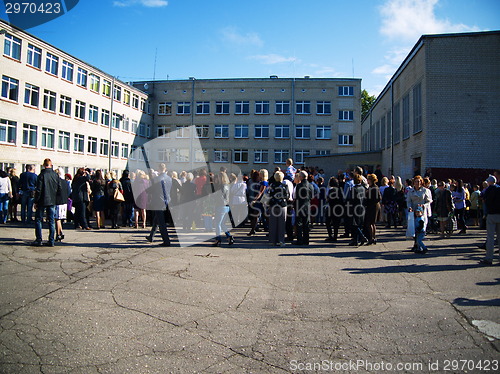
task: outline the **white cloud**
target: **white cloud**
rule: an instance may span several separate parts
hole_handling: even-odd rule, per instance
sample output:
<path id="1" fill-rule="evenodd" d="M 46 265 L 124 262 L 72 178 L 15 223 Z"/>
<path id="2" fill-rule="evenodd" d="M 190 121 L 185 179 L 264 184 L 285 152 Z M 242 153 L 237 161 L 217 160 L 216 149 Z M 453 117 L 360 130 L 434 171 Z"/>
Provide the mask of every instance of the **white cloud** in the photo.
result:
<path id="1" fill-rule="evenodd" d="M 164 7 L 168 5 L 168 1 L 164 0 L 124 0 L 120 1 L 114 1 L 113 4 L 115 6 L 122 7 L 126 7 L 138 4 L 147 7 Z"/>
<path id="2" fill-rule="evenodd" d="M 479 29 L 463 24 L 455 24 L 446 19 L 438 19 L 435 13 L 435 9 L 438 4 L 439 0 L 389 0 L 379 7 L 382 22 L 380 33 L 392 39 L 399 39 L 411 41 L 416 41 L 422 34 L 432 34 L 474 31 Z"/>
<path id="3" fill-rule="evenodd" d="M 260 37 L 257 33 L 252 32 L 246 33 L 241 33 L 234 27 L 227 27 L 221 30 L 223 40 L 224 40 L 232 44 L 243 46 L 244 45 L 252 45 L 260 47 L 264 44 Z"/>
<path id="4" fill-rule="evenodd" d="M 300 61 L 298 60 L 294 57 L 287 57 L 275 54 L 268 54 L 266 55 L 258 55 L 248 57 L 251 59 L 257 60 L 264 64 L 276 64 L 290 62 L 296 62 Z"/>

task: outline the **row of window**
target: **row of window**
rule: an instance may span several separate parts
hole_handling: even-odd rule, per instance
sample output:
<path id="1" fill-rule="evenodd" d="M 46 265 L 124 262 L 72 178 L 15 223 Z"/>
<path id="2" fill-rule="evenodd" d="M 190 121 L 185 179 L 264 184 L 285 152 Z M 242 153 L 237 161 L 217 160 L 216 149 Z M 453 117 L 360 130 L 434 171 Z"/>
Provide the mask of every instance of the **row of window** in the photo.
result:
<path id="1" fill-rule="evenodd" d="M 132 105 L 133 108 L 138 109 L 145 110 L 145 99 L 118 85 L 113 83 L 108 79 L 103 78 L 81 67 L 75 66 L 74 64 L 51 53 L 46 50 L 45 57 L 45 72 L 55 76 L 60 76 L 64 80 L 72 83 L 75 82 L 79 87 L 88 88 L 95 93 L 99 93 L 110 98 L 112 93 L 114 100 L 122 102 L 126 105 Z M 21 62 L 22 40 L 6 32 L 4 42 L 4 55 Z M 28 43 L 27 47 L 26 60 L 27 65 L 40 70 L 42 69 L 42 49 L 33 45 Z M 110 91 L 113 85 L 113 92 Z"/>
<path id="2" fill-rule="evenodd" d="M 73 117 L 80 120 L 109 127 L 111 120 L 111 126 L 115 129 L 130 132 L 141 136 L 150 137 L 145 124 L 139 124 L 136 120 L 132 120 L 130 126 L 130 119 L 119 114 L 115 113 L 110 114 L 109 110 L 101 108 L 101 109 L 94 105 L 86 103 L 80 100 L 75 100 L 73 105 L 73 98 L 60 94 L 59 97 L 59 105 L 57 105 L 57 93 L 44 88 L 43 93 L 43 98 L 40 87 L 25 82 L 24 100 L 25 105 L 35 108 L 39 108 L 41 103 L 43 110 L 54 113 L 58 112 L 64 116 Z M 7 76 L 2 76 L 2 84 L 1 97 L 5 99 L 17 102 L 19 94 L 19 81 Z"/>
<path id="3" fill-rule="evenodd" d="M 239 115 L 250 114 L 250 101 L 234 101 L 234 114 Z M 290 114 L 291 106 L 290 101 L 275 101 L 274 106 L 274 114 Z M 330 101 L 316 101 L 316 115 L 331 115 L 332 113 Z M 270 114 L 270 101 L 254 101 L 254 114 Z M 295 101 L 295 114 L 311 114 L 311 101 Z M 230 114 L 231 101 L 215 101 L 215 114 Z M 198 101 L 196 104 L 196 114 L 201 115 L 207 115 L 211 113 L 211 105 L 210 101 Z M 181 115 L 191 114 L 191 102 L 180 101 L 176 103 L 176 114 Z M 173 112 L 173 106 L 172 102 L 160 102 L 158 105 L 158 115 L 171 115 Z M 353 111 L 347 110 L 342 110 L 338 112 L 338 119 L 344 121 L 353 121 Z"/>
<path id="4" fill-rule="evenodd" d="M 338 96 L 354 96 L 354 87 L 352 86 L 339 86 L 338 89 Z M 202 89 L 200 93 L 204 94 L 208 91 L 206 89 Z M 221 94 L 222 93 L 226 93 L 226 89 L 220 89 Z M 189 90 L 183 90 L 182 93 L 187 95 L 188 91 Z M 266 92 L 266 89 L 262 88 L 261 88 L 260 92 Z M 281 91 L 282 93 L 286 92 L 286 89 L 282 88 Z M 245 92 L 245 89 L 241 88 L 239 92 Z M 322 89 L 322 93 L 326 93 L 327 91 L 326 89 Z M 169 90 L 166 90 L 162 93 L 167 94 L 168 94 Z M 302 89 L 301 92 L 307 92 L 307 89 Z"/>
<path id="5" fill-rule="evenodd" d="M 71 146 L 70 133 L 62 130 L 57 131 L 52 128 L 29 124 L 24 123 L 22 129 L 22 140 L 21 145 L 29 147 L 40 147 L 46 149 L 59 150 L 64 151 L 82 153 L 84 152 L 84 135 L 78 134 L 74 134 L 73 139 L 73 149 Z M 0 143 L 17 145 L 17 123 L 14 121 L 0 119 Z M 89 146 L 87 150 L 88 154 L 97 154 L 97 140 L 93 146 L 90 145 L 92 139 L 97 139 L 94 137 L 89 137 Z M 146 137 L 150 130 L 142 123 L 137 132 L 144 132 Z M 107 150 L 107 140 L 101 140 L 102 146 L 106 145 Z M 111 154 L 115 156 L 116 151 Z"/>
<path id="6" fill-rule="evenodd" d="M 362 145 L 363 150 L 377 150 L 391 147 L 392 143 L 397 144 L 401 141 L 401 135 L 403 140 L 409 139 L 411 130 L 410 119 L 413 123 L 413 134 L 417 134 L 423 130 L 422 115 L 421 83 L 417 83 L 411 90 L 412 96 L 412 107 L 410 111 L 410 92 L 404 95 L 401 100 L 395 103 L 393 117 L 394 122 L 391 126 L 391 111 L 373 123 L 367 133 L 363 134 Z M 394 127 L 394 133 L 391 132 Z"/>
<path id="7" fill-rule="evenodd" d="M 196 137 L 202 139 L 210 138 L 210 132 L 215 139 L 228 139 L 231 135 L 236 139 L 248 139 L 250 136 L 250 125 L 228 125 L 223 124 L 212 126 L 212 130 L 210 125 L 195 125 Z M 191 138 L 191 127 L 180 125 L 175 126 L 159 125 L 157 129 L 157 137 L 162 138 Z M 253 125 L 253 138 L 258 139 L 266 139 L 270 138 L 271 129 L 271 125 Z M 317 125 L 313 131 L 315 130 L 315 139 L 332 139 L 332 126 L 328 125 Z M 308 125 L 295 125 L 295 130 L 294 135 L 295 139 L 311 139 L 311 130 L 312 126 Z M 274 139 L 290 139 L 290 125 L 274 125 Z M 230 126 L 234 131 L 230 135 Z"/>

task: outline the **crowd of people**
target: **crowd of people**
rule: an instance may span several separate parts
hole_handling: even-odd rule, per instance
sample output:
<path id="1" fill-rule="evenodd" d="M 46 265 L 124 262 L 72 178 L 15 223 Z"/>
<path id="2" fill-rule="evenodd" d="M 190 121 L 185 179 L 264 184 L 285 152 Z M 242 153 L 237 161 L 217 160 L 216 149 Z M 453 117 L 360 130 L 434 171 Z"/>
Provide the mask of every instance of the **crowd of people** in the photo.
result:
<path id="1" fill-rule="evenodd" d="M 254 170 L 248 175 L 228 174 L 225 168 L 213 172 L 204 168 L 188 172 L 168 171 L 163 163 L 155 170 L 125 170 L 119 179 L 115 172 L 79 168 L 74 177 L 60 169 L 54 170 L 50 159 L 45 159 L 40 174 L 35 174 L 33 165 L 27 165 L 25 171 L 19 176 L 14 168 L 0 172 L 0 223 L 18 222 L 18 209 L 20 204 L 20 222 L 27 224 L 35 222 L 35 246 L 50 245 L 64 239 L 63 222 L 73 222 L 75 229 L 89 230 L 106 228 L 105 218 L 109 220 L 111 230 L 121 227 L 142 228 L 151 227 L 147 240 L 153 242 L 157 230 L 161 233 L 162 245 L 169 246 L 171 242 L 169 232 L 189 232 L 203 228 L 216 231 L 213 246 L 220 246 L 225 238 L 230 246 L 236 242 L 228 226 L 237 227 L 249 226 L 248 237 L 260 231 L 266 232 L 271 245 L 284 246 L 289 242 L 299 245 L 309 245 L 310 231 L 317 226 L 326 226 L 325 241 L 333 243 L 341 238 L 350 238 L 349 246 L 377 245 L 377 228 L 384 224 L 386 229 L 406 228 L 406 237 L 415 239 L 412 251 L 424 255 L 428 250 L 424 242 L 425 235 L 434 234 L 442 238 L 448 237 L 456 230 L 461 235 L 467 235 L 468 224 L 487 228 L 486 257 L 480 261 L 487 265 L 492 265 L 495 239 L 500 235 L 500 175 L 496 172 L 488 177 L 482 185 L 465 184 L 462 180 L 447 180 L 439 181 L 418 175 L 403 182 L 399 176 L 384 176 L 378 166 L 373 174 L 366 174 L 360 166 L 352 170 L 340 171 L 326 182 L 324 172 L 315 168 L 296 169 L 289 158 L 284 169 L 276 167 L 271 174 L 266 169 Z M 48 241 L 42 244 L 42 226 L 44 214 L 49 227 Z M 344 234 L 338 235 L 342 226 Z"/>

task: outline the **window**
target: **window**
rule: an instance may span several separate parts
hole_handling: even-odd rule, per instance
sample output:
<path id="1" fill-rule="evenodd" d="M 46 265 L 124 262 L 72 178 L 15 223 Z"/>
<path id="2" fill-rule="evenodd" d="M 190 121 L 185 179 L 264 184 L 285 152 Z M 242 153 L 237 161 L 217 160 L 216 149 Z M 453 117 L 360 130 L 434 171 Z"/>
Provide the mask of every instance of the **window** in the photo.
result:
<path id="1" fill-rule="evenodd" d="M 125 143 L 122 143 L 121 146 L 121 157 L 124 158 L 128 158 L 129 154 L 129 145 Z"/>
<path id="2" fill-rule="evenodd" d="M 414 134 L 419 132 L 422 131 L 422 111 L 421 88 L 421 83 L 418 83 L 413 89 L 413 132 Z"/>
<path id="3" fill-rule="evenodd" d="M 100 77 L 92 73 L 89 74 L 90 82 L 90 90 L 95 92 L 99 92 L 100 88 Z"/>
<path id="4" fill-rule="evenodd" d="M 177 114 L 190 114 L 191 112 L 191 103 L 188 101 L 179 101 L 177 104 Z"/>
<path id="5" fill-rule="evenodd" d="M 47 52 L 46 57 L 46 72 L 47 72 L 53 75 L 57 75 L 58 71 L 58 63 L 59 59 L 57 56 L 50 54 L 52 53 Z"/>
<path id="6" fill-rule="evenodd" d="M 93 137 L 89 137 L 88 140 L 88 144 L 87 153 L 92 154 L 97 154 L 97 138 Z"/>
<path id="7" fill-rule="evenodd" d="M 116 129 L 120 129 L 121 116 L 119 114 L 113 113 L 112 118 L 112 128 Z"/>
<path id="8" fill-rule="evenodd" d="M 98 123 L 98 107 L 94 105 L 90 104 L 89 107 L 89 114 L 88 118 L 89 122 L 94 123 Z"/>
<path id="9" fill-rule="evenodd" d="M 323 125 L 318 125 L 316 128 L 316 138 L 319 139 L 331 139 L 331 126 Z"/>
<path id="10" fill-rule="evenodd" d="M 72 99 L 66 96 L 62 95 L 60 97 L 60 108 L 59 112 L 62 114 L 69 116 L 71 115 L 71 103 Z"/>
<path id="11" fill-rule="evenodd" d="M 46 128 L 42 128 L 41 135 L 41 147 L 46 148 L 54 149 L 55 135 L 55 131 L 54 129 Z"/>
<path id="12" fill-rule="evenodd" d="M 233 152 L 234 162 L 237 163 L 248 163 L 248 150 L 246 149 L 235 149 Z"/>
<path id="13" fill-rule="evenodd" d="M 217 101 L 216 104 L 216 113 L 214 114 L 229 114 L 229 101 Z"/>
<path id="14" fill-rule="evenodd" d="M 391 111 L 389 111 L 386 117 L 387 129 L 387 148 L 390 148 L 392 145 L 392 138 L 391 119 Z"/>
<path id="15" fill-rule="evenodd" d="M 105 126 L 109 126 L 110 118 L 110 114 L 109 110 L 103 109 L 101 111 L 101 124 Z"/>
<path id="16" fill-rule="evenodd" d="M 169 133 L 170 131 L 170 127 L 165 125 L 159 125 L 157 128 L 157 137 L 162 138 L 168 138 L 170 137 Z"/>
<path id="17" fill-rule="evenodd" d="M 88 73 L 87 70 L 86 70 L 82 68 L 78 68 L 77 77 L 77 83 L 78 85 L 83 87 L 87 87 L 87 77 Z"/>
<path id="18" fill-rule="evenodd" d="M 132 106 L 134 109 L 138 109 L 139 107 L 139 96 L 135 94 L 133 94 L 132 99 Z"/>
<path id="19" fill-rule="evenodd" d="M 255 114 L 269 114 L 270 112 L 269 105 L 269 101 L 256 101 L 255 104 Z"/>
<path id="20" fill-rule="evenodd" d="M 76 100 L 75 107 L 75 118 L 82 119 L 80 120 L 85 120 L 86 104 L 86 103 L 79 100 Z"/>
<path id="21" fill-rule="evenodd" d="M 131 145 L 130 150 L 129 158 L 132 160 L 135 160 L 137 155 L 136 150 L 137 150 L 137 146 L 135 145 Z"/>
<path id="22" fill-rule="evenodd" d="M 394 124 L 393 122 L 394 134 L 393 133 L 394 140 L 394 144 L 395 144 L 399 143 L 400 139 L 401 130 L 400 119 L 400 104 L 399 102 L 395 104 L 394 109 L 393 118 Z"/>
<path id="23" fill-rule="evenodd" d="M 209 125 L 196 125 L 196 134 L 198 138 L 209 138 Z"/>
<path id="24" fill-rule="evenodd" d="M 310 114 L 310 101 L 297 101 L 296 104 L 296 114 Z"/>
<path id="25" fill-rule="evenodd" d="M 339 111 L 338 114 L 338 120 L 341 121 L 352 121 L 353 119 L 353 111 L 349 111 L 343 110 L 345 111 Z"/>
<path id="26" fill-rule="evenodd" d="M 194 149 L 194 161 L 197 162 L 206 163 L 208 159 L 208 151 L 203 149 Z"/>
<path id="27" fill-rule="evenodd" d="M 35 147 L 37 146 L 37 127 L 36 125 L 24 124 L 23 127 L 23 145 Z"/>
<path id="28" fill-rule="evenodd" d="M 287 150 L 275 150 L 274 153 L 274 163 L 281 164 L 285 164 L 287 159 L 289 158 L 289 151 Z"/>
<path id="29" fill-rule="evenodd" d="M 26 82 L 25 87 L 25 95 L 24 102 L 25 104 L 30 106 L 37 107 L 39 106 L 39 87 L 33 85 Z"/>
<path id="30" fill-rule="evenodd" d="M 170 160 L 170 150 L 168 149 L 164 149 L 158 149 L 157 152 L 157 161 L 160 162 L 169 162 Z"/>
<path id="31" fill-rule="evenodd" d="M 288 101 L 276 101 L 276 114 L 290 114 L 290 102 Z"/>
<path id="32" fill-rule="evenodd" d="M 330 115 L 331 113 L 331 102 L 329 101 L 318 101 L 317 104 L 317 114 L 320 115 Z"/>
<path id="33" fill-rule="evenodd" d="M 290 137 L 290 126 L 288 125 L 276 125 L 275 128 L 275 138 L 282 139 L 286 139 Z"/>
<path id="34" fill-rule="evenodd" d="M 410 105 L 409 94 L 408 94 L 403 97 L 402 102 L 402 110 L 403 132 L 403 139 L 405 139 L 409 138 L 410 132 Z"/>
<path id="35" fill-rule="evenodd" d="M 259 149 L 254 151 L 254 163 L 268 163 L 268 150 Z"/>
<path id="36" fill-rule="evenodd" d="M 0 143 L 16 144 L 16 132 L 17 124 L 16 122 L 3 119 L 0 119 Z"/>
<path id="37" fill-rule="evenodd" d="M 214 149 L 214 162 L 229 162 L 229 152 L 228 150 L 218 149 Z"/>
<path id="38" fill-rule="evenodd" d="M 196 114 L 209 114 L 210 112 L 210 104 L 208 101 L 205 101 L 201 102 L 197 102 L 196 105 Z"/>
<path id="39" fill-rule="evenodd" d="M 236 125 L 235 128 L 235 138 L 248 138 L 249 134 L 249 132 L 248 125 Z"/>
<path id="40" fill-rule="evenodd" d="M 123 120 L 123 125 L 122 129 L 123 131 L 127 131 L 128 133 L 129 129 L 129 125 L 130 121 L 128 117 L 124 117 Z"/>
<path id="41" fill-rule="evenodd" d="M 124 90 L 124 96 L 123 103 L 126 105 L 130 105 L 130 91 L 126 90 Z"/>
<path id="42" fill-rule="evenodd" d="M 21 39 L 18 38 L 10 34 L 6 33 L 5 35 L 4 44 L 4 55 L 8 56 L 12 58 L 20 61 L 21 53 Z"/>
<path id="43" fill-rule="evenodd" d="M 304 159 L 305 156 L 309 156 L 310 155 L 310 151 L 308 150 L 296 150 L 295 152 L 295 156 L 294 158 L 296 163 L 298 164 L 302 164 L 305 162 Z"/>
<path id="44" fill-rule="evenodd" d="M 56 93 L 52 91 L 46 89 L 44 90 L 43 109 L 53 112 L 57 111 L 56 110 Z"/>
<path id="45" fill-rule="evenodd" d="M 177 125 L 176 128 L 176 138 L 189 138 L 190 136 L 190 128 L 187 126 Z"/>
<path id="46" fill-rule="evenodd" d="M 2 97 L 9 100 L 16 101 L 16 103 L 18 99 L 19 87 L 19 81 L 16 79 L 3 75 L 2 78 Z"/>
<path id="47" fill-rule="evenodd" d="M 68 151 L 70 150 L 70 133 L 68 132 L 63 131 L 59 131 L 58 136 L 59 134 L 58 141 L 58 148 L 59 150 Z"/>
<path id="48" fill-rule="evenodd" d="M 228 138 L 229 136 L 229 126 L 227 125 L 215 125 L 215 132 L 214 137 L 217 138 Z"/>
<path id="49" fill-rule="evenodd" d="M 109 80 L 103 79 L 103 89 L 102 94 L 107 97 L 110 97 L 111 93 L 111 82 Z"/>
<path id="50" fill-rule="evenodd" d="M 346 145 L 353 145 L 353 136 L 351 135 L 339 135 L 339 143 L 337 144 L 345 146 Z"/>
<path id="51" fill-rule="evenodd" d="M 379 150 L 380 148 L 380 121 L 377 121 L 375 124 L 375 150 Z"/>
<path id="52" fill-rule="evenodd" d="M 269 138 L 269 125 L 255 125 L 254 137 L 257 138 Z"/>
<path id="53" fill-rule="evenodd" d="M 350 86 L 340 86 L 338 89 L 338 95 L 341 96 L 353 96 L 354 94 L 354 87 Z"/>
<path id="54" fill-rule="evenodd" d="M 139 123 L 138 135 L 143 137 L 147 137 L 148 135 L 148 129 L 145 123 Z"/>
<path id="55" fill-rule="evenodd" d="M 190 152 L 189 148 L 180 148 L 182 149 L 177 149 L 175 153 L 175 158 L 176 162 L 189 162 L 190 160 Z"/>
<path id="56" fill-rule="evenodd" d="M 27 64 L 38 69 L 42 68 L 41 67 L 41 64 L 42 50 L 39 48 L 31 44 L 28 44 L 27 57 Z"/>
<path id="57" fill-rule="evenodd" d="M 81 153 L 85 152 L 84 151 L 84 142 L 85 138 L 84 135 L 79 134 L 75 134 L 74 137 L 74 152 Z"/>
<path id="58" fill-rule="evenodd" d="M 249 101 L 236 101 L 235 104 L 235 114 L 249 114 Z"/>
<path id="59" fill-rule="evenodd" d="M 117 101 L 121 101 L 122 92 L 122 88 L 119 86 L 115 85 L 113 91 L 113 99 Z"/>
<path id="60" fill-rule="evenodd" d="M 385 116 L 383 116 L 380 121 L 380 131 L 381 141 L 380 148 L 383 149 L 386 147 L 386 120 Z"/>
<path id="61" fill-rule="evenodd" d="M 145 112 L 146 108 L 146 100 L 144 98 L 140 98 L 140 110 L 143 112 Z"/>
<path id="62" fill-rule="evenodd" d="M 172 103 L 170 102 L 162 102 L 158 104 L 158 114 L 161 115 L 170 115 L 172 112 Z"/>
<path id="63" fill-rule="evenodd" d="M 108 140 L 104 139 L 101 139 L 100 142 L 100 155 L 108 155 L 109 148 L 109 144 Z"/>
<path id="64" fill-rule="evenodd" d="M 112 141 L 111 144 L 111 155 L 114 157 L 119 157 L 119 142 L 115 141 Z"/>
<path id="65" fill-rule="evenodd" d="M 316 155 L 330 155 L 331 153 L 331 151 L 329 150 L 317 150 L 316 153 Z"/>
<path id="66" fill-rule="evenodd" d="M 74 65 L 71 63 L 67 61 L 63 60 L 62 65 L 62 70 L 61 77 L 66 80 L 72 82 L 73 80 L 73 75 Z"/>
<path id="67" fill-rule="evenodd" d="M 137 134 L 138 130 L 138 122 L 136 120 L 132 120 L 132 132 L 133 134 Z"/>
<path id="68" fill-rule="evenodd" d="M 310 125 L 297 125 L 295 131 L 295 138 L 298 139 L 310 139 Z"/>

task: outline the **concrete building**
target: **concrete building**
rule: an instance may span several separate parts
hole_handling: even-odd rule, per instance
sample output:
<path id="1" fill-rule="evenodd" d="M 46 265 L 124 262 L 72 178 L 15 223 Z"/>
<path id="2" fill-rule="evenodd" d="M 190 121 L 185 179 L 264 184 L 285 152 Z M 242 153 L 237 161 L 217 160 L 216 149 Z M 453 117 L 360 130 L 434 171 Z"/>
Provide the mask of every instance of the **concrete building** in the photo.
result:
<path id="1" fill-rule="evenodd" d="M 369 114 L 362 122 L 362 151 L 382 151 L 376 162 L 381 162 L 383 174 L 395 174 L 407 179 L 417 173 L 423 175 L 430 170 L 431 175 L 436 178 L 452 177 L 472 181 L 484 178 L 487 172 L 500 167 L 497 149 L 500 142 L 500 31 L 435 35 L 425 35 L 421 37 L 378 97 Z"/>
<path id="2" fill-rule="evenodd" d="M 149 94 L 154 125 L 154 137 L 170 138 L 170 148 L 151 152 L 151 163 L 170 160 L 185 161 L 185 170 L 202 166 L 204 162 L 219 163 L 223 166 L 236 163 L 243 172 L 263 168 L 273 170 L 275 166 L 283 167 L 287 158 L 292 157 L 296 164 L 303 165 L 305 156 L 361 151 L 360 117 L 361 113 L 361 79 L 315 78 L 306 77 L 298 79 L 272 77 L 263 79 L 199 79 L 135 82 L 134 86 Z M 169 133 L 180 139 L 193 136 L 194 131 L 203 149 L 179 149 Z M 188 134 L 187 129 L 191 126 L 195 130 Z"/>
<path id="3" fill-rule="evenodd" d="M 38 170 L 44 158 L 51 158 L 55 167 L 62 167 L 72 174 L 80 166 L 120 171 L 126 167 L 129 153 L 146 141 L 151 134 L 152 119 L 147 113 L 147 95 L 133 87 L 20 29 L 0 20 L 0 42 L 3 47 L 3 53 L 0 57 L 0 73 L 2 80 L 0 103 L 0 168 L 15 167 L 21 172 L 26 164 L 36 164 Z"/>

